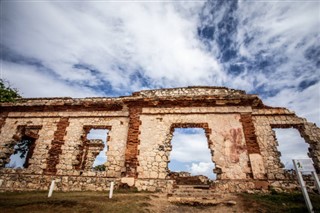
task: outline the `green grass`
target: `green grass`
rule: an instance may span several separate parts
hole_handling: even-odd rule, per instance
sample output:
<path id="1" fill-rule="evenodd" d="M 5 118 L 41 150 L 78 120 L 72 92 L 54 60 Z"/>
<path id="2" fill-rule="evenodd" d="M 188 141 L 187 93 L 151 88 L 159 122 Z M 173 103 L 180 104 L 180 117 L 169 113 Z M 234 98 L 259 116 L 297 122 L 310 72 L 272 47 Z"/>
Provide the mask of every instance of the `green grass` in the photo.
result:
<path id="1" fill-rule="evenodd" d="M 240 195 L 245 201 L 249 205 L 253 203 L 254 202 L 258 204 L 261 208 L 266 210 L 268 212 L 275 212 L 273 213 L 280 212 L 308 212 L 302 193 L 297 192 L 291 193 L 278 193 L 274 192 L 270 194 L 242 194 Z M 315 212 L 320 212 L 320 195 L 314 194 L 309 193 L 310 199 L 312 203 Z"/>
<path id="2" fill-rule="evenodd" d="M 4 193 L 0 193 L 0 212 L 4 212 L 8 213 L 13 212 L 25 213 L 26 212 L 69 212 L 106 212 L 111 213 L 144 212 L 148 212 L 146 208 L 151 204 L 147 203 L 150 199 L 149 195 L 132 193 L 125 194 L 121 193 L 116 193 L 112 199 L 108 199 L 108 192 L 54 192 L 52 198 L 47 198 L 47 192 L 6 192 Z"/>

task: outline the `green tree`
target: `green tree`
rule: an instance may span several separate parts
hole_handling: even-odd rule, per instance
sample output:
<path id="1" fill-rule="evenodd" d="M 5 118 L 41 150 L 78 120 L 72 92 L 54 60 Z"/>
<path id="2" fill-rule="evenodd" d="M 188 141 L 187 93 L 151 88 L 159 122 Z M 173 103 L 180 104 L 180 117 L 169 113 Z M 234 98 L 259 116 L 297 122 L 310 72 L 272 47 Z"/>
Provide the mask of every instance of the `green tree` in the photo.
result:
<path id="1" fill-rule="evenodd" d="M 99 165 L 98 165 L 94 167 L 93 168 L 94 171 L 106 171 L 106 166 L 103 164 Z"/>
<path id="2" fill-rule="evenodd" d="M 13 88 L 9 87 L 11 86 L 5 81 L 6 80 L 0 79 L 0 102 L 14 102 L 17 98 L 21 98 L 21 96 L 19 94 L 17 89 Z M 9 86 L 6 86 L 7 85 Z"/>

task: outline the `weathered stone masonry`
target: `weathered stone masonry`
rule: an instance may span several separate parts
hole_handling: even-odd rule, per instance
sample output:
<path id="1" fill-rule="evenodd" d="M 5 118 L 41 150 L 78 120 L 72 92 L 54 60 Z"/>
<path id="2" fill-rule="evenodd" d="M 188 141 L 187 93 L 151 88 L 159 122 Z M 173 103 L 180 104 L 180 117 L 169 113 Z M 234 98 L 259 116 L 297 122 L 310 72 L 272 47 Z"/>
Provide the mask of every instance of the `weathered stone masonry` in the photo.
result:
<path id="1" fill-rule="evenodd" d="M 168 165 L 172 148 L 171 139 L 175 128 L 200 128 L 204 129 L 212 159 L 216 166 L 217 179 L 211 186 L 212 190 L 233 192 L 264 188 L 271 186 L 287 187 L 295 184 L 287 177 L 280 161 L 276 138 L 273 128 L 296 128 L 309 146 L 309 155 L 312 159 L 317 170 L 320 171 L 320 131 L 318 127 L 284 108 L 266 107 L 256 95 L 247 94 L 243 91 L 219 87 L 189 87 L 183 88 L 139 91 L 130 96 L 115 98 L 86 98 L 82 99 L 62 98 L 20 99 L 17 103 L 0 103 L 0 179 L 3 180 L 0 190 L 43 190 L 48 188 L 51 180 L 57 180 L 57 189 L 65 191 L 76 190 L 107 190 L 112 180 L 117 184 L 126 183 L 141 190 L 160 190 L 169 192 L 176 181 L 169 176 Z M 104 146 L 101 140 L 88 140 L 87 135 L 91 129 L 108 129 L 106 171 L 96 172 L 91 169 L 95 158 Z M 5 168 L 17 142 L 26 137 L 33 140 L 24 169 Z"/>
<path id="2" fill-rule="evenodd" d="M 54 138 L 51 144 L 51 147 L 48 153 L 49 155 L 47 159 L 47 167 L 44 171 L 45 174 L 55 174 L 57 171 L 56 166 L 59 162 L 59 156 L 62 152 L 61 147 L 64 143 L 64 137 L 66 134 L 66 129 L 69 124 L 68 119 L 69 118 L 61 118 L 58 123 L 57 126 L 57 128 L 54 134 Z"/>

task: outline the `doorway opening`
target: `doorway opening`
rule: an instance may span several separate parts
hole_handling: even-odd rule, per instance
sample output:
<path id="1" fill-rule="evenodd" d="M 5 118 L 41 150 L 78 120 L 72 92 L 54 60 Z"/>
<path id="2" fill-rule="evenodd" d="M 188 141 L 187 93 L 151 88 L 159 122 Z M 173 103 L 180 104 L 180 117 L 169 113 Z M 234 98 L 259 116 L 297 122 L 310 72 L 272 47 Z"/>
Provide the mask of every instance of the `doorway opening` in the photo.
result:
<path id="1" fill-rule="evenodd" d="M 301 136 L 298 130 L 294 128 L 273 128 L 278 144 L 278 151 L 281 153 L 280 160 L 283 165 L 283 169 L 286 171 L 293 170 L 294 168 L 293 164 L 292 159 L 307 159 L 309 158 L 308 154 L 308 150 L 309 146 Z"/>
<path id="2" fill-rule="evenodd" d="M 174 128 L 173 132 L 173 136 L 171 142 L 172 150 L 170 154 L 170 161 L 168 167 L 170 172 L 170 176 L 175 179 L 180 178 L 186 181 L 190 177 L 189 179 L 197 182 L 197 179 L 202 179 L 206 183 L 216 179 L 216 175 L 213 171 L 215 167 L 215 165 L 212 160 L 212 155 L 208 145 L 208 139 L 205 132 L 204 128 Z M 196 176 L 197 178 L 191 178 Z"/>
<path id="3" fill-rule="evenodd" d="M 90 150 L 87 157 L 91 158 L 90 157 L 90 153 L 92 154 L 91 159 L 92 157 L 91 163 L 91 169 L 94 171 L 105 171 L 106 169 L 107 156 L 106 153 L 108 149 L 107 143 L 109 130 L 107 129 L 98 129 L 92 128 L 89 132 L 87 136 L 87 140 L 91 141 L 89 142 L 90 146 L 88 147 Z"/>

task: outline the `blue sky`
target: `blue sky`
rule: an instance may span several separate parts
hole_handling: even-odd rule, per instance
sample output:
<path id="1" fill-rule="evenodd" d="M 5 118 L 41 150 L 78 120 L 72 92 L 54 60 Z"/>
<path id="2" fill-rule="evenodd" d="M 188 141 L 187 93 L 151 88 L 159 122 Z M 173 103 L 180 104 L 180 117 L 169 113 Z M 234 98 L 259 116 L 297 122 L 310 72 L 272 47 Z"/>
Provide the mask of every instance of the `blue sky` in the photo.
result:
<path id="1" fill-rule="evenodd" d="M 66 96 L 75 97 L 128 95 L 139 90 L 197 85 L 206 86 L 225 86 L 258 94 L 267 105 L 287 107 L 320 127 L 320 1 L 238 1 L 234 0 L 200 1 L 120 1 L 95 1 L 91 2 L 73 1 L 5 1 L 0 1 L 0 37 L 0 63 L 1 78 L 6 79 L 26 97 L 49 97 Z"/>

